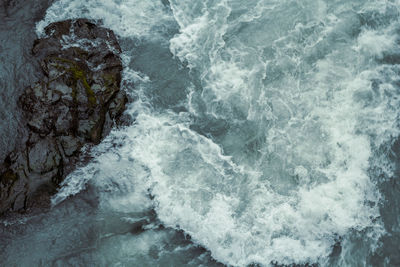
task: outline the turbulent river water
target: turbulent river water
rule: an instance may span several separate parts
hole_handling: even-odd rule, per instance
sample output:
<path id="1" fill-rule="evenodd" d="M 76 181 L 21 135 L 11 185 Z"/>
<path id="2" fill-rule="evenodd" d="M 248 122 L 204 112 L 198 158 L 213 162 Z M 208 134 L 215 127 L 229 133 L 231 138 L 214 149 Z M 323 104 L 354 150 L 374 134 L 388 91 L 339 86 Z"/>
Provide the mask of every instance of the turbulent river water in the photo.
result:
<path id="1" fill-rule="evenodd" d="M 1 225 L 0 261 L 6 266 L 278 266 L 293 264 L 323 266 L 400 266 L 400 182 L 399 178 L 400 44 L 400 1 L 396 0 L 214 0 L 86 0 L 57 0 L 50 5 L 43 19 L 36 24 L 36 34 L 40 37 L 45 26 L 54 21 L 83 17 L 98 20 L 117 34 L 123 50 L 124 69 L 122 86 L 134 100 L 126 111 L 133 119 L 132 125 L 113 130 L 109 137 L 92 150 L 93 161 L 69 175 L 57 195 L 52 198 L 53 208 L 47 214 L 3 219 Z"/>

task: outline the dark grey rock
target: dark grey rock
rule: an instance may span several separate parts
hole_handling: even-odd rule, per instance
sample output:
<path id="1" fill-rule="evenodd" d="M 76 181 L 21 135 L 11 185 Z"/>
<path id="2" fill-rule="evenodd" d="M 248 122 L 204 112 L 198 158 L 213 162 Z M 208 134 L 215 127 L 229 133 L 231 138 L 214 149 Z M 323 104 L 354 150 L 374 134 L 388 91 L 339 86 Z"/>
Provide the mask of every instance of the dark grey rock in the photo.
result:
<path id="1" fill-rule="evenodd" d="M 70 108 L 66 106 L 62 105 L 57 108 L 58 117 L 56 118 L 55 125 L 55 130 L 57 134 L 67 134 L 69 131 L 71 127 L 71 123 L 73 119 Z"/>
<path id="2" fill-rule="evenodd" d="M 68 157 L 72 156 L 73 155 L 78 152 L 79 152 L 79 150 L 82 146 L 81 142 L 76 138 L 72 136 L 61 136 L 59 139 L 65 155 Z"/>
<path id="3" fill-rule="evenodd" d="M 28 153 L 29 159 L 29 166 L 31 170 L 37 173 L 42 174 L 49 172 L 53 170 L 59 166 L 61 158 L 61 156 L 54 142 L 55 141 L 52 137 L 49 137 L 41 139 L 30 148 Z"/>
<path id="4" fill-rule="evenodd" d="M 86 19 L 60 21 L 49 25 L 45 30 L 46 36 L 35 41 L 32 51 L 39 61 L 44 75 L 44 79 L 27 88 L 19 100 L 19 105 L 23 110 L 29 134 L 25 146 L 9 155 L 0 168 L 0 214 L 9 209 L 16 210 L 28 207 L 38 195 L 38 188 L 50 188 L 52 191 L 73 168 L 82 146 L 86 144 L 97 144 L 110 132 L 112 127 L 119 119 L 125 107 L 128 98 L 120 88 L 122 66 L 119 54 L 121 50 L 112 31 L 98 26 Z"/>

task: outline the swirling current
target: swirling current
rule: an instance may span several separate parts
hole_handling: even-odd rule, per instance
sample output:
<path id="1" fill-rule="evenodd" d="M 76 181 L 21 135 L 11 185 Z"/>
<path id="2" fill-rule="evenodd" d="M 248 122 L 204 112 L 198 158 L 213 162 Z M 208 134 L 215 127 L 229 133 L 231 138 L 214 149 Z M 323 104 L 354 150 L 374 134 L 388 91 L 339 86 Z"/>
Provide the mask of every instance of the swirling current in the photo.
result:
<path id="1" fill-rule="evenodd" d="M 93 149 L 91 161 L 68 176 L 52 200 L 53 208 L 46 214 L 3 219 L 0 225 L 0 260 L 4 266 L 400 266 L 400 182 L 399 178 L 400 44 L 400 1 L 396 0 L 159 0 L 55 0 L 45 7 L 36 5 L 25 12 L 32 15 L 31 29 L 40 37 L 45 26 L 54 21 L 82 17 L 97 20 L 116 33 L 122 48 L 124 65 L 122 87 L 134 100 L 125 111 L 132 119 L 132 125 L 117 128 L 100 144 Z M 15 60 L 20 50 L 14 49 L 15 57 L 5 57 L 3 62 Z M 142 221 L 147 222 L 140 231 L 132 230 Z M 16 79 L 3 72 L 4 79 Z"/>

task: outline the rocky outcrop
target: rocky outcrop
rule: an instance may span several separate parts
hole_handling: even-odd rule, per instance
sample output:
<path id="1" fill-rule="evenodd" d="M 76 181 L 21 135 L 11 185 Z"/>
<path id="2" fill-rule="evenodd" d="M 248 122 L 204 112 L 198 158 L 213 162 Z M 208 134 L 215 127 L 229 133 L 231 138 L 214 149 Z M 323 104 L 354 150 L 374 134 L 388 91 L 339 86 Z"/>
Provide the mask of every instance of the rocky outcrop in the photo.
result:
<path id="1" fill-rule="evenodd" d="M 44 78 L 25 90 L 19 100 L 19 105 L 23 110 L 29 132 L 29 136 L 24 147 L 9 154 L 0 170 L 0 214 L 7 210 L 18 210 L 29 207 L 36 199 L 39 191 L 43 194 L 51 193 L 76 164 L 82 146 L 86 144 L 97 144 L 109 133 L 113 124 L 117 122 L 125 107 L 127 99 L 124 93 L 120 88 L 122 65 L 119 55 L 121 50 L 112 31 L 95 25 L 90 21 L 83 19 L 58 22 L 51 24 L 45 29 L 46 36 L 35 41 L 32 51 L 40 62 Z"/>

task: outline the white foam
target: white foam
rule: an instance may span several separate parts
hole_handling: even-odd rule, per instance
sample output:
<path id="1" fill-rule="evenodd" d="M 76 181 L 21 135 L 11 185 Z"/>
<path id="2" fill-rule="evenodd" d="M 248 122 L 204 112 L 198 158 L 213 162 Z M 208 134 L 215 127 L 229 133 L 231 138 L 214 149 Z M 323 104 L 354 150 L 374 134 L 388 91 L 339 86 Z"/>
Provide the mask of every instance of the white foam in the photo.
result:
<path id="1" fill-rule="evenodd" d="M 153 1 L 131 0 L 127 1 L 111 0 L 93 0 L 89 1 L 69 0 L 60 0 L 53 3 L 51 7 L 46 12 L 45 18 L 37 24 L 37 34 L 41 36 L 45 27 L 50 23 L 57 21 L 82 17 L 97 20 L 101 20 L 105 26 L 111 29 L 120 36 L 125 37 L 135 37 L 139 39 L 160 38 L 158 31 L 165 24 L 169 24 L 173 21 L 173 17 L 169 14 L 160 1 Z"/>
<path id="2" fill-rule="evenodd" d="M 225 13 L 216 21 L 212 16 L 214 7 L 205 6 L 201 16 L 194 16 L 191 24 L 182 14 L 187 7 L 173 2 L 173 11 L 181 27 L 181 34 L 171 41 L 171 51 L 194 68 L 201 68 L 203 85 L 203 95 L 212 115 L 225 117 L 235 109 L 254 110 L 260 111 L 267 108 L 269 103 L 273 103 L 273 112 L 276 123 L 266 134 L 268 146 L 264 148 L 266 158 L 275 153 L 282 168 L 297 162 L 306 165 L 312 172 L 296 167 L 294 172 L 304 180 L 303 186 L 294 186 L 297 190 L 285 197 L 280 197 L 269 185 L 248 174 L 238 173 L 238 177 L 250 177 L 246 188 L 252 195 L 243 200 L 238 196 L 232 198 L 246 202 L 246 216 L 240 217 L 237 213 L 240 205 L 231 200 L 232 191 L 227 201 L 213 193 L 215 198 L 210 206 L 220 206 L 216 220 L 212 211 L 198 219 L 199 213 L 188 204 L 173 217 L 178 217 L 171 225 L 176 224 L 193 235 L 196 240 L 210 249 L 214 257 L 229 264 L 242 266 L 257 261 L 265 263 L 275 260 L 282 263 L 318 261 L 329 256 L 334 234 L 345 235 L 349 229 L 356 228 L 376 227 L 377 232 L 381 232 L 381 226 L 370 219 L 379 217 L 377 206 L 379 195 L 367 172 L 371 155 L 369 133 L 380 133 L 378 139 L 388 140 L 399 133 L 394 127 L 396 114 L 385 108 L 389 98 L 381 99 L 374 103 L 380 106 L 366 107 L 365 100 L 356 99 L 361 90 L 372 90 L 370 72 L 377 74 L 375 65 L 359 66 L 360 60 L 369 58 L 371 54 L 380 57 L 382 53 L 393 48 L 395 37 L 389 34 L 380 37 L 385 44 L 372 45 L 371 34 L 366 31 L 361 34 L 357 41 L 359 48 L 351 51 L 352 41 L 350 36 L 340 32 L 345 25 L 336 15 L 328 15 L 322 32 L 328 38 L 333 35 L 343 34 L 342 38 L 350 44 L 345 48 L 339 44 L 340 50 L 335 51 L 334 44 L 330 43 L 331 49 L 326 58 L 318 61 L 316 67 L 306 74 L 300 85 L 287 80 L 276 88 L 265 88 L 268 93 L 260 94 L 260 84 L 254 81 L 265 77 L 261 74 L 265 67 L 258 68 L 259 75 L 251 76 L 252 69 L 259 63 L 255 60 L 245 66 L 246 58 L 241 56 L 244 51 L 257 56 L 258 51 L 244 46 L 240 41 L 230 43 L 222 42 L 220 36 L 227 35 L 227 25 L 220 25 L 217 31 L 206 32 L 226 17 Z M 286 57 L 277 60 L 280 68 L 288 70 L 299 70 L 303 63 L 297 60 L 299 56 Z M 259 169 L 266 176 L 280 175 L 275 181 L 282 182 L 286 172 L 270 173 L 272 161 L 266 159 L 261 161 Z M 291 42 L 290 37 L 278 39 L 287 47 L 275 47 L 276 51 L 288 52 L 297 48 L 289 45 L 299 45 Z M 373 126 L 367 122 L 372 116 L 386 122 L 385 127 L 375 120 Z M 214 47 L 214 51 L 204 53 L 204 46 L 196 48 L 196 44 Z M 324 40 L 311 37 L 318 41 L 309 48 L 323 45 Z M 209 103 L 222 101 L 222 107 L 213 108 Z M 261 119 L 261 114 L 245 117 L 251 120 Z M 272 214 L 280 214 L 276 222 L 270 220 Z M 219 228 L 217 221 L 226 222 L 226 227 Z M 365 205 L 368 200 L 376 204 L 372 208 Z M 239 92 L 240 98 L 229 98 Z M 262 198 L 254 194 L 260 189 Z M 372 128 L 365 132 L 364 124 Z M 252 99 L 263 96 L 268 100 Z M 212 46 L 208 44 L 209 40 L 216 41 Z M 233 44 L 240 52 L 229 47 Z M 289 71 L 285 78 L 293 77 Z M 172 208 L 164 215 L 173 213 Z M 346 18 L 347 22 L 357 21 Z M 166 192 L 167 187 L 159 192 Z M 190 212 L 194 215 L 188 219 Z M 264 207 L 261 213 L 259 207 Z M 179 207 L 185 205 L 180 202 Z"/>
<path id="3" fill-rule="evenodd" d="M 355 49 L 371 55 L 380 58 L 382 57 L 384 52 L 393 50 L 397 47 L 396 41 L 397 37 L 394 32 L 389 31 L 389 32 L 376 31 L 372 30 L 366 30 L 362 32 L 358 39 L 358 44 Z"/>
<path id="4" fill-rule="evenodd" d="M 64 199 L 67 195 L 79 191 L 90 178 L 103 192 L 103 203 L 119 211 L 139 210 L 154 205 L 159 219 L 167 226 L 182 230 L 191 235 L 194 241 L 209 249 L 214 259 L 233 266 L 244 266 L 256 262 L 268 265 L 272 260 L 284 264 L 313 262 L 326 263 L 337 236 L 347 236 L 351 230 L 373 232 L 365 240 L 374 244 L 382 232 L 377 205 L 381 198 L 367 170 L 372 166 L 385 166 L 385 160 L 373 161 L 375 149 L 400 134 L 395 126 L 399 102 L 390 97 L 397 70 L 395 66 L 379 66 L 371 57 L 382 58 L 383 54 L 394 47 L 394 22 L 386 32 L 364 28 L 357 38 L 347 29 L 361 27 L 353 8 L 366 9 L 374 6 L 342 3 L 337 9 L 320 1 L 304 1 L 301 5 L 281 0 L 267 6 L 258 1 L 256 7 L 263 6 L 262 12 L 246 11 L 235 17 L 239 2 L 232 7 L 228 1 L 170 1 L 173 14 L 181 31 L 169 41 L 171 52 L 199 74 L 202 90 L 191 89 L 188 101 L 189 112 L 155 111 L 143 92 L 149 80 L 145 75 L 128 70 L 124 74 L 125 83 L 135 79 L 138 99 L 127 111 L 136 116 L 134 125 L 112 133 L 97 149 L 96 162 L 76 172 L 84 173 L 67 179 L 64 187 L 56 198 Z M 159 15 L 158 5 L 149 0 L 139 5 L 146 16 L 137 13 L 132 2 L 99 1 L 76 2 L 59 1 L 48 11 L 45 22 L 38 25 L 39 31 L 64 8 L 63 17 L 85 15 L 102 19 L 122 37 L 148 38 L 154 26 L 170 18 L 170 14 Z M 201 115 L 226 119 L 231 127 L 226 135 L 215 141 L 191 130 L 192 117 Z M 245 149 L 256 139 L 260 140 L 252 154 Z M 377 88 L 373 88 L 373 79 L 382 81 Z M 121 144 L 114 149 L 112 144 L 116 139 Z M 148 190 L 154 198 L 153 202 L 147 198 Z"/>

